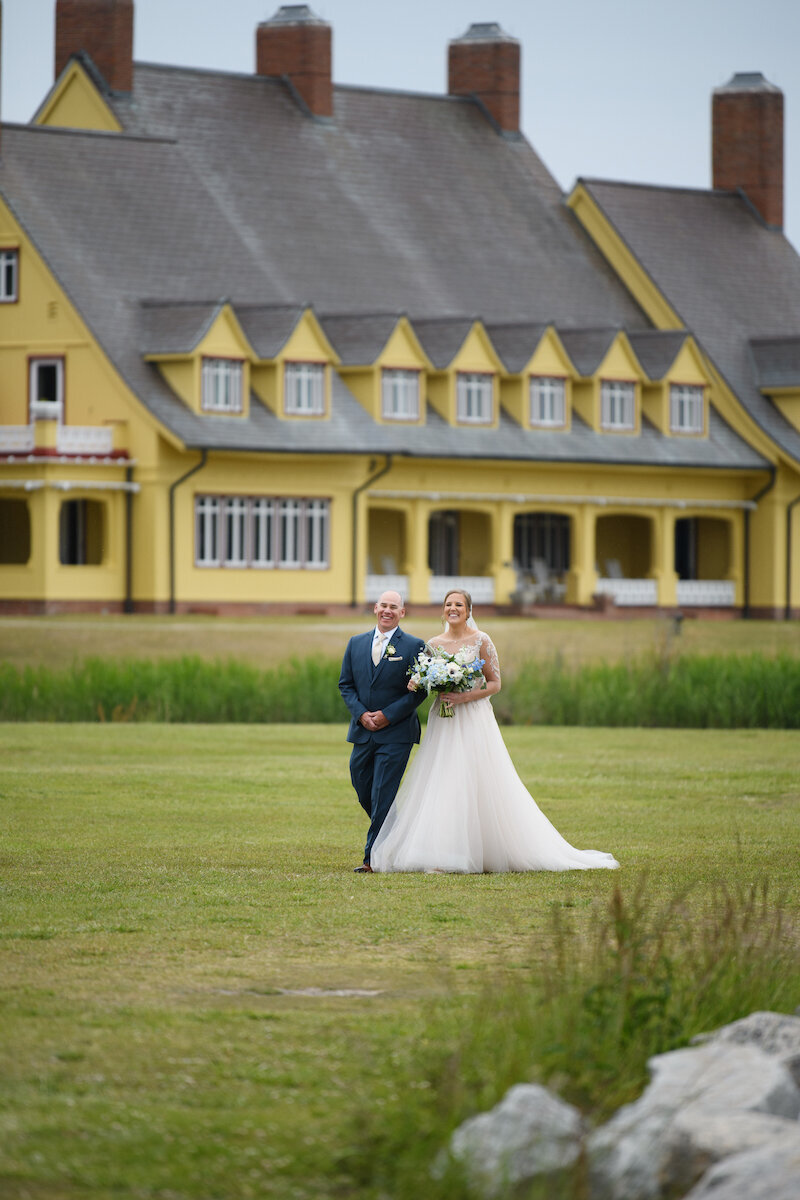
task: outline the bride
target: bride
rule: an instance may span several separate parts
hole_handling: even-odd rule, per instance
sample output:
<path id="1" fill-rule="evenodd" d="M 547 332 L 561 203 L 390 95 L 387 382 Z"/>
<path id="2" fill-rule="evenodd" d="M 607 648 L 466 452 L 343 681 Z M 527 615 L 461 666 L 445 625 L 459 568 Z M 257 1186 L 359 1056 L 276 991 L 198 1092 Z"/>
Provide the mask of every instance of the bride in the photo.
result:
<path id="1" fill-rule="evenodd" d="M 485 660 L 481 673 L 470 691 L 447 694 L 454 711 L 452 718 L 441 717 L 439 700 L 431 706 L 425 736 L 372 848 L 370 862 L 374 872 L 422 871 L 467 873 L 614 868 L 620 866 L 610 853 L 573 848 L 540 810 L 516 772 L 501 735 L 489 697 L 501 691 L 500 669 L 495 646 L 471 619 L 471 598 L 465 591 L 450 591 L 443 602 L 444 633 L 427 644 L 453 654 L 461 650 L 474 651 L 473 658 Z"/>

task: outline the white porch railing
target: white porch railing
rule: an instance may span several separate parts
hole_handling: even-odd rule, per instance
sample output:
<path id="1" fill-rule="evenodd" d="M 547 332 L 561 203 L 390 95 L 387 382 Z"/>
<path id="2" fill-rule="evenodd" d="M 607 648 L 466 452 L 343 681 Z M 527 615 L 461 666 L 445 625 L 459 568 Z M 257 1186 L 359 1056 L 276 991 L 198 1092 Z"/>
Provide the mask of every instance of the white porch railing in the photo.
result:
<path id="1" fill-rule="evenodd" d="M 383 593 L 390 590 L 398 592 L 405 601 L 407 597 L 408 579 L 407 575 L 393 574 L 378 575 L 374 574 L 367 574 L 365 584 L 365 600 L 374 604 Z"/>
<path id="2" fill-rule="evenodd" d="M 597 593 L 611 595 L 618 606 L 653 606 L 657 604 L 657 581 L 653 579 L 612 578 L 598 578 L 596 588 Z"/>
<path id="3" fill-rule="evenodd" d="M 87 427 L 59 425 L 56 432 L 56 449 L 59 453 L 68 454 L 107 455 L 113 451 L 113 429 L 109 426 Z M 35 450 L 35 424 L 0 426 L 0 453 L 14 454 L 31 453 Z"/>
<path id="4" fill-rule="evenodd" d="M 58 427 L 56 438 L 56 447 L 59 452 L 73 454 L 107 455 L 113 451 L 113 432 L 111 426 L 85 427 L 63 425 Z"/>
<path id="5" fill-rule="evenodd" d="M 34 448 L 34 425 L 9 425 L 0 427 L 0 453 L 30 453 Z"/>
<path id="6" fill-rule="evenodd" d="M 682 606 L 732 607 L 735 602 L 735 585 L 733 581 L 725 580 L 679 580 L 677 584 L 677 603 Z"/>
<path id="7" fill-rule="evenodd" d="M 449 590 L 463 588 L 468 592 L 476 605 L 484 603 L 493 604 L 495 600 L 495 582 L 493 577 L 443 576 L 432 575 L 429 581 L 429 602 L 435 604 L 441 604 Z"/>

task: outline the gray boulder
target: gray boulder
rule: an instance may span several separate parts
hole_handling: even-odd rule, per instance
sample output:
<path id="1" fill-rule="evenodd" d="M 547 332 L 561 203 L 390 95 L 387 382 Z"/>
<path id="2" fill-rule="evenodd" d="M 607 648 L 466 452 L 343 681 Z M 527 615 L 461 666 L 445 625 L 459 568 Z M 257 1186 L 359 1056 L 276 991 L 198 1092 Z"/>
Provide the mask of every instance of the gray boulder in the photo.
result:
<path id="1" fill-rule="evenodd" d="M 763 1148 L 734 1154 L 717 1163 L 709 1169 L 695 1188 L 686 1196 L 684 1200 L 796 1200 L 800 1193 L 800 1129 L 775 1139 Z"/>
<path id="2" fill-rule="evenodd" d="M 648 1062 L 653 1079 L 639 1100 L 621 1109 L 608 1123 L 594 1132 L 588 1142 L 591 1195 L 597 1200 L 653 1200 L 667 1193 L 675 1194 L 692 1186 L 714 1162 L 741 1149 L 762 1147 L 785 1131 L 787 1120 L 795 1120 L 800 1112 L 800 1091 L 783 1063 L 751 1046 L 712 1041 L 704 1045 L 657 1056 Z"/>
<path id="3" fill-rule="evenodd" d="M 706 1044 L 711 1041 L 751 1045 L 779 1059 L 791 1073 L 796 1083 L 800 1088 L 800 1017 L 766 1011 L 753 1013 L 711 1033 L 699 1035 L 693 1039 L 693 1044 Z"/>
<path id="4" fill-rule="evenodd" d="M 471 1184 L 488 1196 L 496 1195 L 506 1185 L 568 1169 L 575 1164 L 581 1152 L 584 1124 L 579 1111 L 539 1085 L 522 1083 L 511 1088 L 494 1109 L 466 1120 L 452 1135 L 450 1150 L 452 1156 L 463 1164 Z"/>

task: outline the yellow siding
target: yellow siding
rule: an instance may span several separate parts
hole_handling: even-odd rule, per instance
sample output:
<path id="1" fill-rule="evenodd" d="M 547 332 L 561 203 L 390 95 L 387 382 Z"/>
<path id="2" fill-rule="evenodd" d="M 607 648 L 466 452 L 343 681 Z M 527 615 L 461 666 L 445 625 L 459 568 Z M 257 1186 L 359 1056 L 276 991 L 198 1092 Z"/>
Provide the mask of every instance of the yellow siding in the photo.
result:
<path id="1" fill-rule="evenodd" d="M 112 132 L 122 132 L 122 126 L 80 64 L 72 61 L 35 118 L 35 124 L 55 127 Z"/>
<path id="2" fill-rule="evenodd" d="M 786 392 L 779 392 L 772 394 L 772 398 L 776 406 L 783 415 L 796 429 L 800 430 L 800 392 Z"/>

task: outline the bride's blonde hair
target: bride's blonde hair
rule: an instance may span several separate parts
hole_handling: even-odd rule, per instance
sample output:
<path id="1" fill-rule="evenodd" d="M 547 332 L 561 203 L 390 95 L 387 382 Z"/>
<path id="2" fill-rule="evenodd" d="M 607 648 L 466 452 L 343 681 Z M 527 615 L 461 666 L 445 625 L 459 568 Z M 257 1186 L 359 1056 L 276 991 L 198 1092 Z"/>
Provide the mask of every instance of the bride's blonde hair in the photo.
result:
<path id="1" fill-rule="evenodd" d="M 444 610 L 449 596 L 453 594 L 459 594 L 463 596 L 468 610 L 467 617 L 471 616 L 472 612 L 472 599 L 470 594 L 463 589 L 458 588 L 448 590 L 444 598 L 442 606 L 442 621 L 443 625 L 447 625 L 447 621 L 444 615 Z"/>

